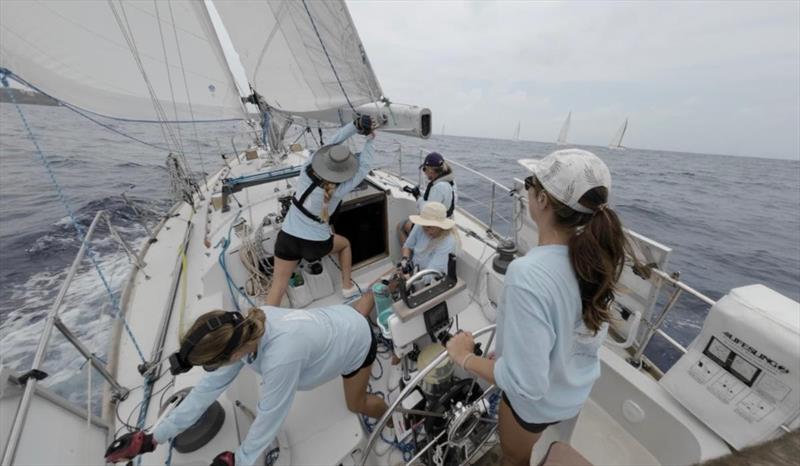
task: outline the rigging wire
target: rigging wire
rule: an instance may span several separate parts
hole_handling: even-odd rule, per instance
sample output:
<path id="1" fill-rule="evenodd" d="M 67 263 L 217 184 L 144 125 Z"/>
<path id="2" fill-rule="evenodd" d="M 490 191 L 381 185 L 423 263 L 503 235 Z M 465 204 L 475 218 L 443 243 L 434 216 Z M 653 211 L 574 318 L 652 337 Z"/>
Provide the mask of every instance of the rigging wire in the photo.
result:
<path id="1" fill-rule="evenodd" d="M 174 115 L 176 120 L 178 119 L 178 112 L 177 107 L 170 69 L 170 65 L 165 42 L 157 0 L 153 0 L 160 38 L 167 76 Z M 179 124 L 176 128 L 180 145 L 179 147 L 181 152 L 184 152 L 183 139 Z"/>
<path id="2" fill-rule="evenodd" d="M 176 27 L 172 5 L 172 2 L 168 2 L 169 9 L 175 41 L 183 78 L 185 91 L 194 133 L 197 150 L 204 181 L 207 185 L 207 176 L 204 161 L 200 147 L 199 133 L 198 133 L 194 115 L 193 108 L 188 83 L 186 77 L 186 73 Z"/>
<path id="3" fill-rule="evenodd" d="M 352 103 L 347 93 L 330 56 L 311 13 L 306 0 L 302 0 L 303 5 L 307 13 L 313 29 L 318 38 L 323 51 L 340 88 L 349 106 L 354 113 L 358 113 Z"/>

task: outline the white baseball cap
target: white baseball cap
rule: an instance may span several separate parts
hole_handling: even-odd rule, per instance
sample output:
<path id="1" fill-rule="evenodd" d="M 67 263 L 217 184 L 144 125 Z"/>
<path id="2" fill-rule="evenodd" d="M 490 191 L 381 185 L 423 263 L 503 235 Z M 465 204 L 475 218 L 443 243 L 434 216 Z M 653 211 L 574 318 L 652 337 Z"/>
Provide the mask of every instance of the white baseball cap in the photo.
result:
<path id="1" fill-rule="evenodd" d="M 611 177 L 609 169 L 603 161 L 591 152 L 579 149 L 566 149 L 553 152 L 542 159 L 519 159 L 519 163 L 534 174 L 546 191 L 556 199 L 576 211 L 583 213 L 591 213 L 594 211 L 582 205 L 578 202 L 584 194 L 590 190 L 599 187 L 605 187 L 610 193 L 611 183 Z"/>

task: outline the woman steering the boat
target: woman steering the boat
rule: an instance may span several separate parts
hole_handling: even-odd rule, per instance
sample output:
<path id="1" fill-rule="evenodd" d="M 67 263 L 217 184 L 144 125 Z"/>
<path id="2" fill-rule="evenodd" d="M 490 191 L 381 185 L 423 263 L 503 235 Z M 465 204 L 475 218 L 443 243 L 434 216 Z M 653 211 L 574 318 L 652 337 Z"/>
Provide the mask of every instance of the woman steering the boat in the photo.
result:
<path id="1" fill-rule="evenodd" d="M 166 442 L 191 426 L 235 379 L 242 368 L 247 365 L 262 377 L 260 399 L 256 406 L 256 416 L 244 440 L 235 452 L 223 452 L 214 459 L 213 466 L 253 465 L 276 436 L 291 406 L 297 390 L 310 390 L 337 377 L 342 377 L 347 407 L 350 411 L 379 419 L 388 407 L 380 397 L 367 393 L 371 366 L 377 355 L 377 344 L 366 317 L 374 306 L 374 297 L 369 291 L 351 305 L 337 305 L 307 310 L 270 307 L 252 308 L 245 317 L 238 313 L 219 311 L 205 313 L 197 319 L 181 342 L 181 350 L 170 358 L 170 363 L 181 368 L 178 372 L 187 371 L 193 366 L 202 366 L 208 371 L 192 389 L 185 399 L 158 424 L 152 433 L 136 432 L 123 437 L 113 443 L 106 455 L 107 462 L 123 461 L 142 453 L 153 451 L 157 445 Z M 132 441 L 130 436 L 138 436 L 138 441 Z"/>
<path id="2" fill-rule="evenodd" d="M 425 192 L 421 194 L 420 187 L 407 187 L 403 190 L 410 193 L 417 199 L 417 211 L 421 212 L 427 202 L 438 202 L 446 207 L 447 218 L 452 218 L 454 213 L 456 198 L 456 189 L 452 171 L 441 154 L 432 151 L 425 158 L 423 164 L 419 167 L 425 175 L 428 181 Z M 404 244 L 414 225 L 410 219 L 399 223 L 397 228 L 400 245 Z"/>
<path id="3" fill-rule="evenodd" d="M 303 165 L 291 205 L 276 239 L 274 269 L 272 283 L 266 299 L 266 304 L 276 306 L 280 304 L 291 276 L 301 258 L 312 263 L 329 254 L 338 254 L 342 280 L 342 294 L 346 298 L 357 293 L 351 282 L 352 254 L 350 242 L 344 236 L 333 234 L 329 222 L 332 215 L 346 195 L 362 182 L 368 173 L 372 162 L 374 133 L 372 119 L 367 115 L 359 117 L 356 121 L 341 128 L 328 145 L 323 146 Z M 357 132 L 368 137 L 359 156 L 352 154 L 343 142 Z"/>
<path id="4" fill-rule="evenodd" d="M 454 227 L 455 221 L 446 217 L 446 211 L 445 206 L 438 202 L 428 202 L 423 207 L 420 215 L 411 215 L 410 220 L 414 225 L 402 248 L 402 258 L 399 266 L 402 272 L 407 275 L 411 274 L 416 270 L 433 269 L 447 274 L 449 254 L 455 253 L 457 242 L 457 233 Z"/>
<path id="5" fill-rule="evenodd" d="M 533 445 L 547 426 L 575 417 L 588 397 L 593 384 L 600 374 L 598 351 L 606 335 L 615 285 L 622 271 L 628 246 L 619 217 L 608 204 L 611 184 L 610 172 L 604 162 L 590 152 L 576 149 L 555 151 L 541 160 L 521 160 L 521 164 L 534 173 L 524 180 L 530 216 L 538 226 L 539 244 L 508 267 L 498 311 L 495 359 L 479 357 L 472 353 L 474 341 L 469 332 L 457 334 L 446 345 L 451 358 L 466 370 L 498 386 L 503 393 L 499 411 L 499 428 L 504 466 L 529 464 Z"/>

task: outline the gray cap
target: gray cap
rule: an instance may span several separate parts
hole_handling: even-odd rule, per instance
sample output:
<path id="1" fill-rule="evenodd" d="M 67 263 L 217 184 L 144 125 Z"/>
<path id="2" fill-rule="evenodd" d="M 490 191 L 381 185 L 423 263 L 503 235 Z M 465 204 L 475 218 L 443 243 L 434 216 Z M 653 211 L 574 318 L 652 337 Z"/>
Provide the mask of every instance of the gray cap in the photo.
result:
<path id="1" fill-rule="evenodd" d="M 314 153 L 312 160 L 312 168 L 319 177 L 326 181 L 334 183 L 341 183 L 353 177 L 358 169 L 358 163 L 355 157 L 348 148 L 342 144 L 325 146 Z"/>

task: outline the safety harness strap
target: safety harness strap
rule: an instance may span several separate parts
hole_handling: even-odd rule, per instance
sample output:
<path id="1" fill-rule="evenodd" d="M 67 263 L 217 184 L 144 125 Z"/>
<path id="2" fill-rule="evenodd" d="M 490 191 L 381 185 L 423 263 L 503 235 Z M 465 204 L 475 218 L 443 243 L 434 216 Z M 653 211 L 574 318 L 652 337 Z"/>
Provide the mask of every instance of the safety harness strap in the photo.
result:
<path id="1" fill-rule="evenodd" d="M 451 180 L 445 181 L 450 184 L 452 193 L 451 202 L 450 206 L 447 211 L 447 217 L 449 218 L 453 216 L 455 205 L 455 201 L 454 182 Z M 434 184 L 439 179 L 437 178 L 428 183 L 425 192 L 422 200 L 427 201 L 431 190 Z"/>
<path id="2" fill-rule="evenodd" d="M 319 223 L 325 223 L 319 216 L 314 214 L 304 207 L 304 204 L 309 195 L 317 188 L 321 188 L 325 181 L 315 173 L 310 164 L 306 168 L 306 173 L 312 182 L 306 190 L 301 195 L 299 199 L 295 196 L 292 197 L 292 203 L 298 210 L 309 218 Z M 335 212 L 341 203 L 341 201 L 336 205 L 337 206 L 329 211 Z"/>

